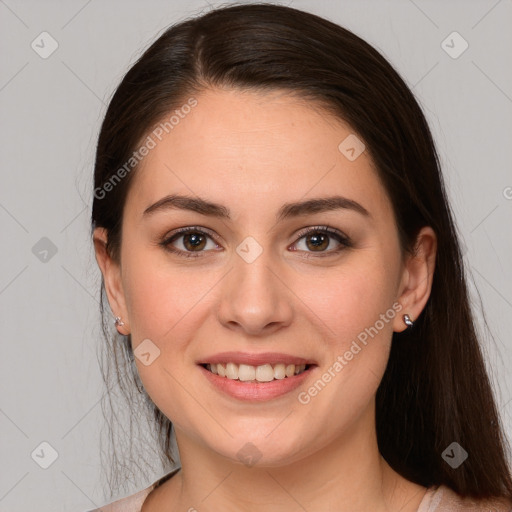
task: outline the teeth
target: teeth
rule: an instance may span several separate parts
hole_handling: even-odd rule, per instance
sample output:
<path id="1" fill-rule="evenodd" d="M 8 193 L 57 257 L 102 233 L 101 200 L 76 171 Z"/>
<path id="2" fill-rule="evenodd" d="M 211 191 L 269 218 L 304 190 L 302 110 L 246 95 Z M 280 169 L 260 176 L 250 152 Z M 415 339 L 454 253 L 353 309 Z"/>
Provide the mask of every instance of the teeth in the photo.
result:
<path id="1" fill-rule="evenodd" d="M 274 380 L 274 372 L 273 368 L 270 364 L 267 364 L 259 366 L 256 369 L 256 380 L 260 382 L 268 382 Z"/>
<path id="2" fill-rule="evenodd" d="M 229 361 L 227 364 L 207 364 L 207 369 L 213 373 L 232 380 L 265 382 L 269 382 L 275 379 L 283 379 L 286 377 L 291 377 L 299 374 L 306 370 L 306 364 L 299 365 L 289 364 L 291 365 L 278 364 L 272 365 L 266 364 L 255 367 L 250 365 L 242 364 L 238 365 Z"/>
<path id="3" fill-rule="evenodd" d="M 226 377 L 233 380 L 237 380 L 238 378 L 238 366 L 233 363 L 227 363 L 226 368 Z"/>
<path id="4" fill-rule="evenodd" d="M 284 364 L 278 364 L 274 366 L 274 377 L 277 379 L 282 379 L 286 377 L 286 368 Z"/>
<path id="5" fill-rule="evenodd" d="M 254 366 L 244 365 L 246 364 L 242 364 L 239 366 L 238 377 L 240 381 L 250 381 L 255 379 L 256 377 L 256 370 Z M 210 366 L 214 367 L 217 365 L 212 365 Z"/>

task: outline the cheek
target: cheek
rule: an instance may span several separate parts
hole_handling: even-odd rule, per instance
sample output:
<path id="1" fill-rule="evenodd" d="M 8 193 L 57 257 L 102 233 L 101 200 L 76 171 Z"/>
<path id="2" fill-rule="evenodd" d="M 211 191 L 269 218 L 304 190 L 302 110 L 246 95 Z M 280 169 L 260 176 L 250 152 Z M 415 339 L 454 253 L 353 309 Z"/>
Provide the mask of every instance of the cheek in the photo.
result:
<path id="1" fill-rule="evenodd" d="M 392 307 L 395 300 L 395 278 L 394 269 L 383 261 L 376 261 L 369 252 L 367 255 L 359 255 L 349 261 L 336 272 L 331 271 L 328 277 L 317 279 L 315 286 L 311 286 L 311 282 L 301 284 L 297 293 L 309 307 L 313 313 L 321 319 L 328 339 L 340 349 L 361 333 L 377 323 L 378 331 L 383 330 L 386 337 L 392 330 L 392 318 L 396 313 Z M 381 314 L 386 316 L 382 326 Z"/>
<path id="2" fill-rule="evenodd" d="M 390 259 L 378 251 L 372 249 L 363 254 L 359 254 L 318 286 L 310 290 L 306 301 L 322 321 L 324 337 L 328 354 L 318 384 L 314 384 L 315 389 L 305 390 L 304 402 L 315 402 L 311 407 L 328 408 L 339 421 L 349 423 L 369 402 L 375 393 L 387 365 L 393 330 L 393 321 L 401 307 L 395 300 L 396 265 L 389 264 Z"/>
<path id="3" fill-rule="evenodd" d="M 132 347 L 135 353 L 135 361 L 140 378 L 147 393 L 158 408 L 180 428 L 189 429 L 195 422 L 201 422 L 200 410 L 184 389 L 190 368 L 184 368 L 188 340 L 197 326 L 197 315 L 201 308 L 197 303 L 204 293 L 204 286 L 194 281 L 190 275 L 161 265 L 161 260 L 134 253 L 132 257 L 126 258 L 125 293 L 130 321 Z M 148 338 L 154 345 L 149 344 L 150 363 L 146 365 L 137 355 L 139 344 L 145 343 Z"/>
<path id="4" fill-rule="evenodd" d="M 172 330 L 179 330 L 181 326 L 181 320 L 190 313 L 194 305 L 204 293 L 205 286 L 209 284 L 197 281 L 191 274 L 172 267 L 156 250 L 135 252 L 126 258 L 124 281 L 124 289 L 132 334 L 132 338 L 136 341 L 146 338 L 155 339 L 157 343 L 172 335 Z"/>

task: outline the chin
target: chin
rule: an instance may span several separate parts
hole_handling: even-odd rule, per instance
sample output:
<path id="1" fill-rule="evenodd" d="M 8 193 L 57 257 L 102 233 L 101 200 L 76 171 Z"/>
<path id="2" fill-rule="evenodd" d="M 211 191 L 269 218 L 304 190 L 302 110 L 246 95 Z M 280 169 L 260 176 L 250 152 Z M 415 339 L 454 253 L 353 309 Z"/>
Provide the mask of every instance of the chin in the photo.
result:
<path id="1" fill-rule="evenodd" d="M 304 455 L 305 449 L 304 443 L 306 442 L 303 435 L 290 435 L 290 432 L 285 429 L 281 432 L 268 434 L 271 429 L 258 436 L 253 434 L 250 436 L 238 436 L 234 439 L 228 438 L 223 446 L 218 446 L 218 439 L 210 447 L 222 456 L 247 467 L 280 467 L 294 462 L 301 459 Z"/>

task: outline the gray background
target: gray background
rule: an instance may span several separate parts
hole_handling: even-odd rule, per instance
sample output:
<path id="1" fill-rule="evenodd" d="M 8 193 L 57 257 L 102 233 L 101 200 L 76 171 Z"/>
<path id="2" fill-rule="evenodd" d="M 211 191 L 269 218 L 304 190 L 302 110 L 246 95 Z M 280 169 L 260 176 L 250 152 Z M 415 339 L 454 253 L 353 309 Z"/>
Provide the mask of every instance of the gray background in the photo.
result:
<path id="1" fill-rule="evenodd" d="M 99 275 L 89 237 L 94 147 L 105 106 L 116 85 L 139 54 L 168 25 L 221 2 L 145 1 L 28 1 L 0 0 L 1 65 L 0 70 L 1 159 L 0 220 L 2 245 L 0 270 L 1 380 L 0 511 L 83 511 L 104 504 L 99 457 L 99 431 L 103 424 L 100 402 L 104 389 L 96 357 L 97 345 L 103 342 L 99 330 Z M 382 51 L 414 90 L 426 113 L 437 142 L 454 211 L 465 243 L 465 260 L 477 288 L 472 287 L 477 317 L 483 327 L 478 292 L 493 337 L 484 336 L 484 349 L 495 383 L 498 403 L 508 434 L 512 438 L 512 380 L 509 369 L 512 365 L 512 286 L 510 221 L 512 212 L 512 182 L 510 145 L 512 140 L 512 4 L 511 0 L 459 1 L 327 1 L 295 0 L 289 5 L 324 16 L 354 31 Z M 53 464 L 43 470 L 30 455 L 46 440 L 59 455 Z M 451 58 L 441 43 L 455 30 L 470 44 L 458 58 Z M 39 41 L 44 30 L 58 42 L 58 49 L 44 60 L 30 45 Z M 148 485 L 164 473 L 156 467 L 131 483 L 131 493 Z M 462 40 L 447 39 L 453 53 L 461 49 Z M 50 40 L 45 36 L 45 52 L 50 48 Z"/>

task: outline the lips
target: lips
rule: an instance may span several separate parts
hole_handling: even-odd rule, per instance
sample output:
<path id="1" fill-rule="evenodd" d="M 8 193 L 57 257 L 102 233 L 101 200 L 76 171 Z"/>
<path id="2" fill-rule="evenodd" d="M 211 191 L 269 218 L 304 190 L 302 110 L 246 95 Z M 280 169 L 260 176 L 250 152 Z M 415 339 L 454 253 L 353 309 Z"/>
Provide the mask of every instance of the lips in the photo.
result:
<path id="1" fill-rule="evenodd" d="M 276 352 L 254 353 L 232 351 L 213 354 L 195 361 L 202 373 L 214 388 L 238 400 L 253 402 L 260 402 L 274 399 L 291 392 L 316 373 L 318 364 L 315 360 L 288 354 Z"/>
<path id="2" fill-rule="evenodd" d="M 308 379 L 314 379 L 318 369 L 316 365 L 306 366 L 305 370 L 292 376 L 279 379 L 273 378 L 272 380 L 260 381 L 258 379 L 245 381 L 223 377 L 208 370 L 205 365 L 198 365 L 198 368 L 213 388 L 221 392 L 222 395 L 230 397 L 240 401 L 256 403 L 257 402 L 264 402 L 278 398 L 288 394 L 295 390 L 300 386 Z"/>
<path id="3" fill-rule="evenodd" d="M 301 365 L 317 365 L 316 361 L 288 354 L 275 352 L 257 353 L 231 352 L 223 352 L 204 357 L 204 358 L 196 363 L 204 366 L 208 364 L 222 364 L 233 363 L 239 366 L 242 364 L 256 367 L 268 364 L 273 366 L 279 364 L 300 366 Z"/>

